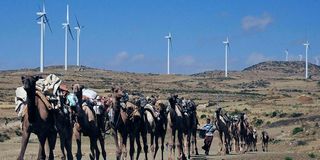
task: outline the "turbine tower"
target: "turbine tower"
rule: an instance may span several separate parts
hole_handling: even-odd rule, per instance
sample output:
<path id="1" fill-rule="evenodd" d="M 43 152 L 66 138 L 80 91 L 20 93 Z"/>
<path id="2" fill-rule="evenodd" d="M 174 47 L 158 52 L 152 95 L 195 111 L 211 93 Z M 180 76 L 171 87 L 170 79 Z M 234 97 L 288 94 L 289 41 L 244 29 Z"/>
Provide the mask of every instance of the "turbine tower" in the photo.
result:
<path id="1" fill-rule="evenodd" d="M 315 57 L 316 65 L 319 65 L 319 57 Z"/>
<path id="2" fill-rule="evenodd" d="M 51 32 L 52 32 L 47 16 L 47 14 L 45 10 L 45 5 L 43 2 L 43 6 L 42 11 L 40 11 L 36 13 L 39 17 L 36 19 L 41 21 L 36 22 L 40 25 L 40 70 L 41 74 L 43 72 L 44 64 L 44 39 L 45 27 L 46 23 L 47 23 Z"/>
<path id="3" fill-rule="evenodd" d="M 76 16 L 77 26 L 73 28 L 76 30 L 77 34 L 77 66 L 80 66 L 80 38 L 81 28 L 82 30 L 83 26 L 81 26 L 77 18 Z"/>
<path id="4" fill-rule="evenodd" d="M 308 76 L 308 53 L 309 45 L 310 45 L 308 41 L 307 42 L 303 44 L 306 48 L 305 53 L 306 54 L 305 57 L 305 77 L 307 80 Z"/>
<path id="5" fill-rule="evenodd" d="M 227 38 L 226 41 L 223 41 L 223 44 L 225 44 L 225 77 L 228 77 L 228 51 L 230 47 L 229 41 L 227 36 Z"/>
<path id="6" fill-rule="evenodd" d="M 286 61 L 289 61 L 288 57 L 289 53 L 287 48 L 285 51 L 286 55 Z"/>
<path id="7" fill-rule="evenodd" d="M 70 28 L 69 19 L 69 5 L 67 5 L 67 10 L 66 23 L 64 23 L 62 24 L 64 29 L 65 29 L 65 70 L 67 70 L 68 60 L 68 31 L 70 35 L 73 40 L 73 36 Z"/>
<path id="8" fill-rule="evenodd" d="M 170 32 L 167 36 L 164 37 L 167 39 L 167 44 L 168 42 L 167 46 L 168 44 L 167 53 L 167 73 L 169 76 L 170 72 L 170 50 L 172 47 L 172 36 Z"/>

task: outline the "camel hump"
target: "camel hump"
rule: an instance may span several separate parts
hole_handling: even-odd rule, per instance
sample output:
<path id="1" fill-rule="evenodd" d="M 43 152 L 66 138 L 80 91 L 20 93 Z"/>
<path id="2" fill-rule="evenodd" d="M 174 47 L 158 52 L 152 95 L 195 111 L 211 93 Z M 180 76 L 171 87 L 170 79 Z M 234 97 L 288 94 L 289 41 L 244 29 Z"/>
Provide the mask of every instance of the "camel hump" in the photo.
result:
<path id="1" fill-rule="evenodd" d="M 90 108 L 86 105 L 83 105 L 82 108 L 84 111 L 87 117 L 89 122 L 96 120 L 95 119 L 94 115 Z"/>
<path id="2" fill-rule="evenodd" d="M 41 100 L 45 105 L 48 110 L 51 110 L 52 108 L 51 104 L 50 103 L 43 93 L 37 90 L 36 93 L 36 94 Z"/>
<path id="3" fill-rule="evenodd" d="M 182 113 L 180 107 L 177 105 L 175 105 L 175 111 L 177 115 L 177 116 L 182 117 Z"/>

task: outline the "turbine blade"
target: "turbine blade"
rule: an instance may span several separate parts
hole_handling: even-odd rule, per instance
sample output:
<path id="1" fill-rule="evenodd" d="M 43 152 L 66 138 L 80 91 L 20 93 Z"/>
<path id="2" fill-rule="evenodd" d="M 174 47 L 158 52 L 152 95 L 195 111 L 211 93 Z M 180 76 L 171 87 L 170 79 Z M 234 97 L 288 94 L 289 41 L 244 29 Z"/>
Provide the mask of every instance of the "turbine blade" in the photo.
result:
<path id="1" fill-rule="evenodd" d="M 73 35 L 71 30 L 70 25 L 66 26 L 68 27 L 68 30 L 70 35 L 72 39 L 73 40 L 74 40 Z"/>
<path id="2" fill-rule="evenodd" d="M 81 27 L 78 20 L 77 16 L 75 16 L 77 24 L 77 25 L 80 29 Z"/>
<path id="3" fill-rule="evenodd" d="M 36 20 L 42 19 L 41 18 L 45 15 L 42 15 L 38 17 L 37 16 Z"/>
<path id="4" fill-rule="evenodd" d="M 48 19 L 46 15 L 44 15 L 46 25 L 47 23 L 49 28 L 49 29 L 52 34 L 52 30 Z"/>
<path id="5" fill-rule="evenodd" d="M 170 37 L 170 47 L 171 53 L 173 49 L 172 40 Z"/>

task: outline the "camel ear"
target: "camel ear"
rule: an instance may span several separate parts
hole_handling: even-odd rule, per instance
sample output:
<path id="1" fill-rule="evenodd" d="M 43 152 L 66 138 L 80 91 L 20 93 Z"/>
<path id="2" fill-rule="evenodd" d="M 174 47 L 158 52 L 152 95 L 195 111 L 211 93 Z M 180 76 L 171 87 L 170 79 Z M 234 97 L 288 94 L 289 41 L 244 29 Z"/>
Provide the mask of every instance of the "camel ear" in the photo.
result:
<path id="1" fill-rule="evenodd" d="M 36 80 L 34 81 L 37 81 L 42 78 L 41 76 L 37 75 L 32 77 Z"/>
<path id="2" fill-rule="evenodd" d="M 21 82 L 24 83 L 25 78 L 26 80 L 25 76 L 21 76 Z"/>

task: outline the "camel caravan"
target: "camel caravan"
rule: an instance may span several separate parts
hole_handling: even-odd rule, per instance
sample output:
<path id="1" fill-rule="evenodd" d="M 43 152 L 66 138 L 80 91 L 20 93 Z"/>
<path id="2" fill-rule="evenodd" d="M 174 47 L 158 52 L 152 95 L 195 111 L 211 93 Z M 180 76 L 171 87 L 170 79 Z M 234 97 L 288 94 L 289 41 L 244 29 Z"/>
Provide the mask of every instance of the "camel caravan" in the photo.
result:
<path id="1" fill-rule="evenodd" d="M 106 96 L 99 95 L 93 90 L 86 88 L 82 85 L 76 84 L 68 87 L 55 74 L 51 74 L 45 78 L 37 76 L 24 76 L 21 78 L 22 86 L 16 89 L 16 111 L 22 119 L 21 124 L 22 131 L 21 150 L 18 159 L 22 160 L 26 151 L 31 132 L 35 134 L 39 141 L 39 146 L 38 159 L 54 159 L 54 151 L 57 138 L 59 134 L 62 159 L 72 160 L 73 158 L 82 159 L 81 140 L 82 135 L 90 138 L 90 159 L 107 159 L 105 137 L 107 133 L 113 137 L 116 149 L 116 156 L 110 159 L 148 159 L 148 153 L 152 153 L 152 159 L 164 159 L 165 146 L 167 149 L 167 154 L 168 159 L 190 159 L 192 154 L 199 155 L 197 144 L 197 133 L 199 133 L 200 138 L 204 138 L 204 146 L 205 154 L 208 155 L 214 131 L 217 131 L 220 145 L 219 155 L 223 155 L 228 154 L 232 151 L 238 153 L 244 153 L 248 151 L 257 151 L 258 134 L 255 128 L 249 124 L 247 115 L 243 113 L 236 116 L 230 116 L 221 108 L 216 109 L 212 123 L 209 118 L 204 129 L 199 126 L 196 103 L 192 100 L 184 98 L 172 93 L 167 99 L 163 100 L 158 95 L 145 96 L 142 94 L 129 94 L 121 86 L 115 86 L 111 88 L 111 93 Z M 268 151 L 268 145 L 269 137 L 267 131 L 262 131 L 261 138 L 263 151 Z M 78 149 L 74 157 L 72 150 L 72 142 L 74 138 Z M 45 153 L 45 143 L 47 143 L 49 153 Z M 156 158 L 157 152 L 161 152 L 160 156 Z"/>

